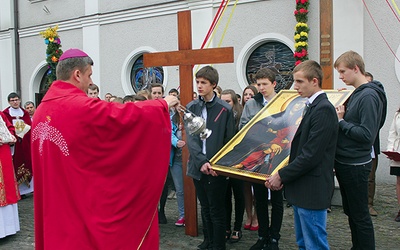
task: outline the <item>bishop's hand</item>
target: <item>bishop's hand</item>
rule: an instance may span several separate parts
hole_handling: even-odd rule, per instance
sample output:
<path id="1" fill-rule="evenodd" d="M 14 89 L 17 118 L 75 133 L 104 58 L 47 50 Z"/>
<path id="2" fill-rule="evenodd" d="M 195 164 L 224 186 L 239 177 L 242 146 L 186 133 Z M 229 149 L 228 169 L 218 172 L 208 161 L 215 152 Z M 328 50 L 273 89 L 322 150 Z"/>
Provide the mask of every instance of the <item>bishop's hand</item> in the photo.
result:
<path id="1" fill-rule="evenodd" d="M 170 95 L 168 95 L 164 97 L 164 99 L 167 103 L 169 108 L 172 108 L 178 106 L 180 103 L 178 99 L 177 98 L 177 97 Z"/>

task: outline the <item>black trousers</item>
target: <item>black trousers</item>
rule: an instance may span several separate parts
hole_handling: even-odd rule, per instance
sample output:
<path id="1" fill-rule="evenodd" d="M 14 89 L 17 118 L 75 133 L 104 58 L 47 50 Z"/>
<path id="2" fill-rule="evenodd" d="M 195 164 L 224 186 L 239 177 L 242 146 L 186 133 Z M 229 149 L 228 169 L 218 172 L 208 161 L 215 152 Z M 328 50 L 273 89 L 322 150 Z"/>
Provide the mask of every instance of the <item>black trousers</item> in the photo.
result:
<path id="1" fill-rule="evenodd" d="M 272 207 L 271 220 L 271 225 L 269 220 L 268 199 L 268 189 L 264 185 L 260 184 L 253 184 L 254 194 L 256 202 L 256 210 L 258 219 L 259 227 L 258 233 L 259 237 L 273 238 L 279 241 L 280 237 L 280 230 L 282 225 L 283 215 L 283 201 L 282 190 L 276 191 L 271 191 L 271 203 Z"/>
<path id="2" fill-rule="evenodd" d="M 214 177 L 210 175 L 204 175 L 203 173 L 201 180 L 194 180 L 194 184 L 201 207 L 201 212 L 203 223 L 203 227 L 205 227 L 203 231 L 206 235 L 205 238 L 209 240 L 210 244 L 214 250 L 225 250 L 225 225 L 226 221 L 225 200 L 227 184 L 227 180 L 225 176 L 220 176 Z"/>
<path id="3" fill-rule="evenodd" d="M 237 179 L 233 178 L 229 178 L 228 183 L 228 185 L 226 193 L 226 230 L 229 231 L 231 230 L 232 208 L 232 192 L 233 192 L 235 204 L 234 206 L 235 208 L 235 219 L 233 231 L 240 231 L 242 226 L 245 207 L 244 190 L 244 184 L 242 180 Z"/>
<path id="4" fill-rule="evenodd" d="M 357 250 L 371 250 L 375 249 L 375 241 L 373 224 L 369 213 L 368 202 L 368 179 L 372 166 L 372 161 L 366 164 L 354 165 L 343 164 L 335 161 L 335 166 L 336 176 L 339 183 L 342 199 L 344 213 L 347 215 L 351 232 L 352 242 L 352 249 Z"/>

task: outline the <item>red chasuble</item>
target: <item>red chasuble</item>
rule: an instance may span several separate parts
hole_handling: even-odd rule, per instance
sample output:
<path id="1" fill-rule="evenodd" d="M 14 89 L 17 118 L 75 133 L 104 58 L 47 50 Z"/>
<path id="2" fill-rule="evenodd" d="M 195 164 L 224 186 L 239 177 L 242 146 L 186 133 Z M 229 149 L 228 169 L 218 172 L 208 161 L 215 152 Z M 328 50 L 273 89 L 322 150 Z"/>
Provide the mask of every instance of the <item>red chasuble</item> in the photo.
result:
<path id="1" fill-rule="evenodd" d="M 13 166 L 11 152 L 9 144 L 4 144 L 0 146 L 0 207 L 9 205 L 17 203 L 20 197 Z M 15 136 L 14 128 L 5 115 L 0 111 L 0 115 L 6 124 L 7 127 L 14 136 Z"/>
<path id="2" fill-rule="evenodd" d="M 35 249 L 69 249 L 90 250 L 113 249 L 159 249 L 159 236 L 157 207 L 167 174 L 171 139 L 171 125 L 167 103 L 163 100 L 156 100 L 122 104 L 90 98 L 83 92 L 71 84 L 56 80 L 52 85 L 36 111 L 32 133 L 32 155 L 35 178 L 34 212 L 35 216 Z"/>
<path id="3" fill-rule="evenodd" d="M 17 136 L 16 135 L 17 141 L 15 144 L 15 148 L 13 158 L 13 162 L 16 176 L 18 184 L 25 183 L 28 187 L 32 178 L 32 173 L 31 150 L 31 130 L 24 135 L 22 139 Z M 32 125 L 31 119 L 28 112 L 22 108 L 24 115 L 19 119 L 22 119 L 24 123 L 30 126 Z M 8 107 L 3 111 L 9 121 L 13 124 L 13 120 L 17 117 L 12 117 L 9 111 L 11 107 Z"/>

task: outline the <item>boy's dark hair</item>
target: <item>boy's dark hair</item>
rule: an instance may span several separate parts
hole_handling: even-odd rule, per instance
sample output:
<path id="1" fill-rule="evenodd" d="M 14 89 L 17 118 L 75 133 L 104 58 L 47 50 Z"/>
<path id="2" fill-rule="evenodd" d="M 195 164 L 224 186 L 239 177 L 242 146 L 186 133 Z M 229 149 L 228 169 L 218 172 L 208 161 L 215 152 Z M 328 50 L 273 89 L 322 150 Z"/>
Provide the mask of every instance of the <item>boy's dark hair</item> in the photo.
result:
<path id="1" fill-rule="evenodd" d="M 27 101 L 24 105 L 24 109 L 25 108 L 27 107 L 25 106 L 32 105 L 35 107 L 35 104 L 31 101 Z"/>
<path id="2" fill-rule="evenodd" d="M 274 71 L 268 68 L 262 68 L 257 71 L 255 76 L 255 80 L 262 79 L 267 79 L 271 81 L 271 83 L 275 82 L 276 78 L 276 75 Z"/>
<path id="3" fill-rule="evenodd" d="M 128 102 L 133 102 L 135 100 L 133 95 L 126 95 L 123 99 L 123 103 Z"/>
<path id="4" fill-rule="evenodd" d="M 7 98 L 9 102 L 10 100 L 10 99 L 18 97 L 16 98 L 20 99 L 20 96 L 15 92 L 13 92 L 9 94 Z"/>
<path id="5" fill-rule="evenodd" d="M 88 89 L 95 91 L 93 90 L 97 90 L 97 92 L 99 92 L 99 88 L 96 84 L 92 83 L 93 84 L 90 84 L 88 88 L 90 88 Z"/>
<path id="6" fill-rule="evenodd" d="M 145 101 L 148 99 L 144 96 L 140 95 L 135 95 L 134 97 L 134 101 Z"/>
<path id="7" fill-rule="evenodd" d="M 162 84 L 158 83 L 155 83 L 153 84 L 150 85 L 150 90 L 151 92 L 153 88 L 156 87 L 161 87 L 162 93 L 163 95 L 164 93 L 164 86 Z"/>
<path id="8" fill-rule="evenodd" d="M 177 89 L 173 88 L 168 92 L 168 94 L 175 93 L 178 95 L 179 95 L 179 93 Z"/>
<path id="9" fill-rule="evenodd" d="M 368 77 L 372 78 L 371 79 L 371 81 L 375 79 L 374 78 L 373 75 L 369 72 L 365 72 L 365 76 Z"/>
<path id="10" fill-rule="evenodd" d="M 197 78 L 203 78 L 209 81 L 210 81 L 211 84 L 215 84 L 215 88 L 218 85 L 219 77 L 218 71 L 214 68 L 210 66 L 205 66 L 198 71 L 195 76 Z"/>

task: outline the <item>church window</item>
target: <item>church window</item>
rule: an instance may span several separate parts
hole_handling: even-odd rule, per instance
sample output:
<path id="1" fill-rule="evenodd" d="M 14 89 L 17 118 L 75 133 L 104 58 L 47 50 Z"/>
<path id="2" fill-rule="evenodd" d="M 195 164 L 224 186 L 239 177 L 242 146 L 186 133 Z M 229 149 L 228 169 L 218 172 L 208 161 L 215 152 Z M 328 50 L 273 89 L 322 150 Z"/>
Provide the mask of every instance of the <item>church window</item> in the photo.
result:
<path id="1" fill-rule="evenodd" d="M 143 65 L 143 54 L 139 56 L 138 56 L 133 65 L 131 69 L 130 78 L 131 85 L 135 92 L 137 92 L 140 90 L 147 88 L 152 84 L 157 83 L 163 84 L 164 76 L 164 72 L 162 67 L 155 67 L 145 68 Z"/>
<path id="2" fill-rule="evenodd" d="M 292 73 L 295 63 L 295 59 L 293 56 L 293 51 L 286 45 L 278 41 L 268 41 L 261 44 L 252 51 L 247 61 L 246 66 L 246 76 L 248 84 L 255 83 L 254 77 L 257 71 L 261 68 L 269 68 L 273 70 L 276 74 L 276 83 L 277 81 L 276 90 L 277 91 L 284 89 L 289 89 L 293 83 Z"/>

